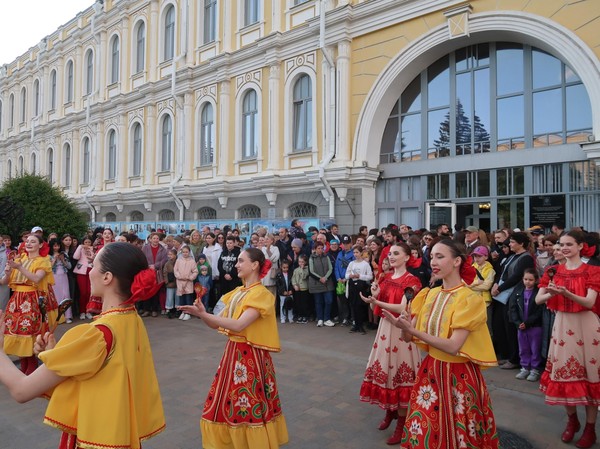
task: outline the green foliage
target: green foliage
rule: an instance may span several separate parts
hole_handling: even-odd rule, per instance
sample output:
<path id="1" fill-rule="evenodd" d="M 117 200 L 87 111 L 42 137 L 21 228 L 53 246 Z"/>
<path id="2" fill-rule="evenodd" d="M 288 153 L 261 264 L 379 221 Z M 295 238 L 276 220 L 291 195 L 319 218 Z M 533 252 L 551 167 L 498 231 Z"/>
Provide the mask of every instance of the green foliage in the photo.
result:
<path id="1" fill-rule="evenodd" d="M 55 187 L 45 178 L 37 175 L 26 174 L 6 181 L 0 191 L 0 233 L 12 235 L 14 243 L 17 239 L 19 233 L 35 226 L 42 226 L 46 235 L 50 232 L 56 232 L 59 236 L 66 233 L 72 234 L 79 237 L 84 234 L 88 227 L 85 214 L 79 211 L 74 204 L 59 188 Z"/>

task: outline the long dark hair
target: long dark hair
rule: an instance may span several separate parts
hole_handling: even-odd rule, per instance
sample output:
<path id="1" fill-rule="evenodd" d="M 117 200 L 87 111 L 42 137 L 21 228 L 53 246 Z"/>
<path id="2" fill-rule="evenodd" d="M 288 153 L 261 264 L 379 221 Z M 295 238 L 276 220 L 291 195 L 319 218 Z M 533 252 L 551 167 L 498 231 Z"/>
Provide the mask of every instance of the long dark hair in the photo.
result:
<path id="1" fill-rule="evenodd" d="M 116 280 L 119 290 L 123 296 L 128 297 L 131 295 L 131 286 L 135 275 L 141 271 L 148 268 L 148 263 L 146 257 L 138 247 L 124 242 L 116 242 L 109 245 L 104 246 L 95 261 L 95 263 L 99 263 L 99 269 L 101 273 L 110 272 Z"/>

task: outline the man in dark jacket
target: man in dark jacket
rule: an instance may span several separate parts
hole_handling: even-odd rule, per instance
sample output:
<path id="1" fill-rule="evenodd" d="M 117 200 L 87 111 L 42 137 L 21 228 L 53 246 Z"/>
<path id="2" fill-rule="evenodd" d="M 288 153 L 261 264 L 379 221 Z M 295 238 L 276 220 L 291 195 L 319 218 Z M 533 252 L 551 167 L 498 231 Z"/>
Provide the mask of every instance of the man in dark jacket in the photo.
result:
<path id="1" fill-rule="evenodd" d="M 220 290 L 221 296 L 231 291 L 242 284 L 238 276 L 236 265 L 240 253 L 240 249 L 238 243 L 239 240 L 236 236 L 231 235 L 226 238 L 226 247 L 221 253 L 218 260 L 218 266 Z"/>

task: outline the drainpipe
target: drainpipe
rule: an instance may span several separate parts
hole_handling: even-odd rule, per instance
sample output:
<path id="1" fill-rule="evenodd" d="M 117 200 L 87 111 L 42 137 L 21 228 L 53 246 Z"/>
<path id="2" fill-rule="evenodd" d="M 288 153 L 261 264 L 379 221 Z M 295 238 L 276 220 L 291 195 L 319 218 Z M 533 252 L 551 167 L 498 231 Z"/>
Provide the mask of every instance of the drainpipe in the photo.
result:
<path id="1" fill-rule="evenodd" d="M 318 164 L 319 174 L 319 178 L 323 185 L 328 195 L 329 209 L 329 218 L 335 218 L 335 196 L 333 190 L 330 185 L 325 176 L 325 168 L 332 161 L 335 155 L 335 65 L 332 57 L 325 45 L 325 6 L 326 0 L 321 0 L 320 5 L 320 26 L 319 47 L 323 54 L 329 73 L 324 74 L 325 97 L 323 110 L 325 118 L 323 126 L 324 128 L 324 139 L 323 144 L 326 151 L 322 161 Z M 329 83 L 329 88 L 326 87 Z"/>
<path id="2" fill-rule="evenodd" d="M 184 217 L 185 206 L 180 198 L 176 194 L 174 189 L 183 176 L 183 151 L 185 142 L 184 139 L 184 131 L 185 111 L 184 104 L 177 98 L 176 91 L 176 75 L 177 63 L 186 57 L 187 53 L 188 35 L 188 0 L 183 3 L 182 21 L 181 22 L 184 26 L 182 45 L 182 49 L 180 55 L 173 59 L 172 63 L 171 78 L 171 94 L 176 104 L 175 109 L 180 108 L 181 112 L 181 118 L 177 120 L 177 137 L 178 135 L 176 174 L 169 186 L 169 193 L 173 198 L 180 214 L 180 221 L 183 221 Z"/>

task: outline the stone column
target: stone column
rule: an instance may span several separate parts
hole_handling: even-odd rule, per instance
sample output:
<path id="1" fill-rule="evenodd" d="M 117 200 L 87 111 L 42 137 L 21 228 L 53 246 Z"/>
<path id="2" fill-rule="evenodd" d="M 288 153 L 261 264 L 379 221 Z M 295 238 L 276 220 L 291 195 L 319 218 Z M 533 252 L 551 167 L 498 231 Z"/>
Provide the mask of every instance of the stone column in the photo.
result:
<path id="1" fill-rule="evenodd" d="M 370 229 L 376 227 L 377 214 L 376 201 L 376 187 L 362 187 L 361 190 L 362 215 L 362 219 L 361 223 L 366 226 Z"/>
<path id="2" fill-rule="evenodd" d="M 105 138 L 104 133 L 105 129 L 103 120 L 99 120 L 97 125 L 96 134 L 96 139 L 92 142 L 90 160 L 90 176 L 93 180 L 95 185 L 95 191 L 100 192 L 104 189 L 105 169 L 107 164 L 105 156 Z"/>
<path id="3" fill-rule="evenodd" d="M 109 66 L 108 62 L 107 47 L 107 34 L 105 30 L 100 33 L 100 50 L 96 59 L 96 73 L 98 76 L 97 87 L 98 91 L 96 95 L 97 101 L 101 102 L 105 100 L 106 87 L 107 71 Z"/>
<path id="4" fill-rule="evenodd" d="M 131 91 L 131 82 L 130 78 L 131 68 L 131 57 L 132 53 L 130 46 L 130 21 L 128 16 L 124 16 L 122 20 L 122 30 L 120 54 L 120 60 L 121 83 L 120 93 L 126 93 Z"/>
<path id="5" fill-rule="evenodd" d="M 195 154 L 197 150 L 197 144 L 195 143 L 194 112 L 193 105 L 194 101 L 194 97 L 193 93 L 186 93 L 184 97 L 184 116 L 185 122 L 181 128 L 184 134 L 183 139 L 183 147 L 176 153 L 182 158 L 181 162 L 182 166 L 182 173 L 183 179 L 188 180 L 193 179 L 193 175 L 195 163 Z"/>
<path id="6" fill-rule="evenodd" d="M 157 58 L 159 50 L 158 45 L 158 35 L 159 31 L 158 14 L 159 3 L 158 0 L 152 0 L 150 10 L 150 19 L 147 25 L 146 37 L 149 41 L 147 56 L 147 72 L 148 74 L 147 81 L 155 81 L 157 78 Z"/>
<path id="7" fill-rule="evenodd" d="M 117 149 L 115 185 L 117 189 L 121 189 L 127 186 L 127 177 L 129 172 L 128 167 L 129 158 L 125 156 L 129 153 L 128 143 L 127 120 L 127 114 L 123 114 L 119 116 L 118 131 L 118 145 Z"/>
<path id="8" fill-rule="evenodd" d="M 218 133 L 219 137 L 218 144 L 217 171 L 217 175 L 226 175 L 230 173 L 231 158 L 231 154 L 235 154 L 235 150 L 230 152 L 230 136 L 231 130 L 235 128 L 230 116 L 230 80 L 225 80 L 220 83 L 219 88 L 219 112 Z"/>
<path id="9" fill-rule="evenodd" d="M 281 151 L 280 132 L 280 70 L 279 60 L 270 65 L 269 82 L 269 91 L 268 124 L 268 139 L 267 170 L 274 170 L 280 168 Z"/>
<path id="10" fill-rule="evenodd" d="M 351 46 L 349 41 L 343 41 L 338 43 L 338 55 L 336 60 L 337 72 L 337 119 L 337 147 L 336 156 L 338 160 L 349 160 L 351 156 L 350 129 L 350 66 L 349 62 Z"/>
<path id="11" fill-rule="evenodd" d="M 148 185 L 152 186 L 156 183 L 156 179 L 155 175 L 156 171 L 155 167 L 156 165 L 156 151 L 157 147 L 156 136 L 156 105 L 149 105 L 147 108 L 147 122 L 144 131 L 143 149 L 142 166 L 145 167 L 144 176 L 144 185 Z"/>

